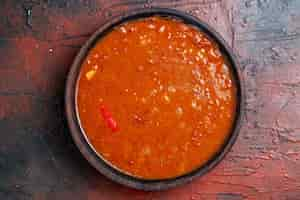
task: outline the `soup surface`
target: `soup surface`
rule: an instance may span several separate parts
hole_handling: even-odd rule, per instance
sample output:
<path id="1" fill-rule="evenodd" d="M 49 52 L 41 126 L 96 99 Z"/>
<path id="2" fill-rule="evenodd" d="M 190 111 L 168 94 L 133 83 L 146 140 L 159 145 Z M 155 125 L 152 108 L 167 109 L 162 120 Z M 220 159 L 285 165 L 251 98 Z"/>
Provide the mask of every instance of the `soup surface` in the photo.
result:
<path id="1" fill-rule="evenodd" d="M 111 165 L 127 174 L 146 179 L 162 179 L 175 177 L 189 172 L 203 165 L 218 152 L 230 133 L 234 121 L 236 106 L 236 88 L 230 69 L 215 43 L 197 29 L 178 20 L 156 17 L 152 17 L 129 22 L 118 26 L 95 44 L 95 48 L 91 49 L 83 63 L 78 84 L 77 103 L 80 121 L 89 141 L 97 152 Z"/>

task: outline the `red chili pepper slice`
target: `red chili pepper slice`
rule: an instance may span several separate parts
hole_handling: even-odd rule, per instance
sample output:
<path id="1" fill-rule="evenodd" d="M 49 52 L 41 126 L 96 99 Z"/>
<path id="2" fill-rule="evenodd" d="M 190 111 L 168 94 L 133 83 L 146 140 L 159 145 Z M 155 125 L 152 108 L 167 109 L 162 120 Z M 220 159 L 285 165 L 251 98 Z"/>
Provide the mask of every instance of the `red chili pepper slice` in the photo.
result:
<path id="1" fill-rule="evenodd" d="M 118 131 L 118 128 L 117 123 L 108 109 L 103 105 L 100 106 L 100 111 L 103 118 L 106 123 L 107 126 L 114 132 Z"/>

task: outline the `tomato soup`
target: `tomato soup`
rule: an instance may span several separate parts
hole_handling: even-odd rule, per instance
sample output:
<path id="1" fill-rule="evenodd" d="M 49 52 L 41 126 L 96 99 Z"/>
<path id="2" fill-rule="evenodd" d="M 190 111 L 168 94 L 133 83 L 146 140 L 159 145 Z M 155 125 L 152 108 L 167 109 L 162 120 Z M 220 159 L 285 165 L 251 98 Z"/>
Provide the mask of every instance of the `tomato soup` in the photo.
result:
<path id="1" fill-rule="evenodd" d="M 185 24 L 179 20 L 160 17 L 150 17 L 125 23 L 118 26 L 101 38 L 89 52 L 82 65 L 80 76 L 78 81 L 77 100 L 78 115 L 83 129 L 90 143 L 94 149 L 108 164 L 129 175 L 145 179 L 163 179 L 176 177 L 185 174 L 202 166 L 218 152 L 231 132 L 236 112 L 236 86 L 229 65 L 216 44 L 207 36 L 193 26 Z"/>

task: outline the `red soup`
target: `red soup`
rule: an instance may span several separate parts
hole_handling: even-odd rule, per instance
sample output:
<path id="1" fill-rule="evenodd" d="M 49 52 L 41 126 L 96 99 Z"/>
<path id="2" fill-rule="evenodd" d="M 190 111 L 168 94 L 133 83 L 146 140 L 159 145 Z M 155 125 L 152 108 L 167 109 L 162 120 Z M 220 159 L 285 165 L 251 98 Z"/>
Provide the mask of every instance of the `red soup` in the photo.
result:
<path id="1" fill-rule="evenodd" d="M 220 52 L 216 44 L 203 33 L 191 26 L 177 20 L 158 17 L 152 17 L 126 23 L 119 26 L 98 41 L 88 54 L 83 64 L 78 83 L 77 103 L 80 121 L 86 136 L 95 150 L 110 165 L 127 174 L 144 179 L 162 179 L 180 176 L 202 166 L 218 152 L 230 134 L 235 116 L 236 104 L 236 87 L 230 69 L 224 57 Z"/>

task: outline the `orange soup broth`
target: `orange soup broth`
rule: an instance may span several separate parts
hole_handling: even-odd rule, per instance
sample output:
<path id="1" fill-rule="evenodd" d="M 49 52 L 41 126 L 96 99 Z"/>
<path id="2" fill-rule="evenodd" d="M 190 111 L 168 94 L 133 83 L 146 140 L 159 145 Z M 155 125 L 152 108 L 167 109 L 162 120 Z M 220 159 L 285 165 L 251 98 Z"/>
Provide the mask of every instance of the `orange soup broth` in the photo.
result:
<path id="1" fill-rule="evenodd" d="M 218 152 L 231 132 L 236 110 L 236 89 L 229 65 L 215 43 L 199 30 L 180 21 L 158 17 L 152 17 L 126 23 L 119 26 L 98 41 L 95 46 L 88 54 L 82 65 L 78 86 L 77 103 L 80 121 L 88 140 L 103 159 L 118 169 L 130 175 L 146 179 L 163 179 L 175 177 L 185 174 L 203 165 Z"/>

